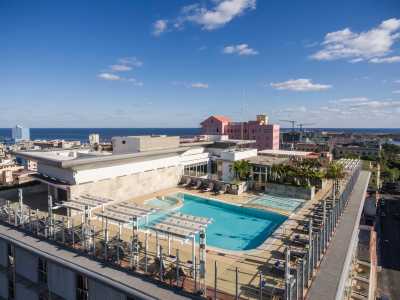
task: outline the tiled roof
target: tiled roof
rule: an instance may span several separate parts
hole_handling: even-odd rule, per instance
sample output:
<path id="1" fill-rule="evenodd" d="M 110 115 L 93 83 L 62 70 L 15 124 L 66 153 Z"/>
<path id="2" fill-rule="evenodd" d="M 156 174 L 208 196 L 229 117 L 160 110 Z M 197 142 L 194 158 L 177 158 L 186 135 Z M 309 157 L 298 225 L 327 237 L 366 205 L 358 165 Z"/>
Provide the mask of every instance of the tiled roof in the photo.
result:
<path id="1" fill-rule="evenodd" d="M 216 115 L 211 116 L 217 119 L 222 122 L 229 122 L 227 123 L 231 122 L 230 118 L 224 116 Z"/>

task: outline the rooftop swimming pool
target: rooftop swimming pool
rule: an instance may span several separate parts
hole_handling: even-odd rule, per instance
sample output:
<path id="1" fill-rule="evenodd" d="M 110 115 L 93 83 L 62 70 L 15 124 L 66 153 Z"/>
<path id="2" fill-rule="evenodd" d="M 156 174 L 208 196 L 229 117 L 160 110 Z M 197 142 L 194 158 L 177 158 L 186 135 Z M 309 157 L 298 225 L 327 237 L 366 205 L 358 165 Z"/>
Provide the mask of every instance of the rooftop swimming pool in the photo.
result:
<path id="1" fill-rule="evenodd" d="M 175 211 L 196 216 L 211 218 L 213 221 L 207 228 L 207 244 L 211 246 L 223 249 L 240 251 L 253 249 L 261 245 L 288 217 L 279 214 L 258 209 L 243 207 L 193 195 L 182 193 L 173 195 L 183 200 L 183 206 L 177 207 Z"/>
<path id="2" fill-rule="evenodd" d="M 167 197 L 160 198 L 155 198 L 145 201 L 145 204 L 154 208 L 163 209 L 161 210 L 169 209 L 171 208 L 177 204 L 177 200 L 168 197 Z"/>
<path id="3" fill-rule="evenodd" d="M 267 208 L 278 209 L 289 213 L 293 212 L 303 204 L 306 200 L 302 199 L 292 198 L 288 198 L 279 196 L 275 196 L 267 194 L 263 194 L 265 195 L 255 197 L 248 202 L 250 204 L 254 204 L 264 206 Z"/>

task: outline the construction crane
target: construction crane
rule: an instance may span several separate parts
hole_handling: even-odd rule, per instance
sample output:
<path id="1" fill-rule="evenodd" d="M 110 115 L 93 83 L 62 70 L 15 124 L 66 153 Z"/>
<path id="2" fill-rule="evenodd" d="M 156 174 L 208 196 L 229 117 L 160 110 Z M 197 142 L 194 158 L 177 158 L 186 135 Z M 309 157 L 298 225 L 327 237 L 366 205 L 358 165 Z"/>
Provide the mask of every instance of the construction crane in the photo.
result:
<path id="1" fill-rule="evenodd" d="M 295 120 L 278 120 L 282 122 L 287 122 L 291 124 L 292 125 L 292 129 L 291 133 L 292 137 L 291 150 L 295 149 L 294 148 L 295 138 L 294 132 L 295 134 L 295 124 L 298 122 Z"/>
<path id="2" fill-rule="evenodd" d="M 292 126 L 292 132 L 296 131 L 295 130 L 295 124 L 298 122 L 295 120 L 278 120 L 282 122 L 287 122 L 291 124 Z"/>
<path id="3" fill-rule="evenodd" d="M 304 126 L 316 125 L 314 124 L 316 123 L 299 123 L 298 125 L 300 132 L 303 132 L 304 130 Z"/>
<path id="4" fill-rule="evenodd" d="M 316 123 L 300 123 L 298 124 L 300 135 L 300 141 L 302 141 L 303 140 L 304 126 L 314 125 Z"/>

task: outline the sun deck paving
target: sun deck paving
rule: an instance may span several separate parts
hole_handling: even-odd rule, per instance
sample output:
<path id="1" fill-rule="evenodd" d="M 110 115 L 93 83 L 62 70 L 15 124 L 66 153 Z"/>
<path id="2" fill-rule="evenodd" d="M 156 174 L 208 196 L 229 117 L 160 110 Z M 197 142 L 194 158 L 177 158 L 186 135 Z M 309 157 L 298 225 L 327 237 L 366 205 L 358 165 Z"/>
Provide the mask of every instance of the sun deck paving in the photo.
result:
<path id="1" fill-rule="evenodd" d="M 370 172 L 362 171 L 360 174 L 349 200 L 349 202 L 346 208 L 334 235 L 326 254 L 321 263 L 316 278 L 311 287 L 307 295 L 307 299 L 313 300 L 316 299 L 326 299 L 324 300 L 336 299 L 337 292 L 346 260 L 348 249 L 356 231 L 356 227 L 359 222 L 370 175 Z"/>

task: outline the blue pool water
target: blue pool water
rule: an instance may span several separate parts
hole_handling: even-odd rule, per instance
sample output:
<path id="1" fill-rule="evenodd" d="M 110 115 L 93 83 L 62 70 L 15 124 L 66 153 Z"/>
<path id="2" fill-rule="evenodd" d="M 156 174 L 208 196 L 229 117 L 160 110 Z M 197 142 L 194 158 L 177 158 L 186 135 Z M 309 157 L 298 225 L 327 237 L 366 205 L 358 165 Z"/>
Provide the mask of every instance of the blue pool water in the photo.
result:
<path id="1" fill-rule="evenodd" d="M 247 208 L 228 204 L 213 200 L 192 195 L 180 193 L 177 196 L 183 199 L 184 203 L 177 211 L 186 214 L 210 218 L 214 221 L 207 227 L 207 244 L 216 247 L 228 250 L 248 250 L 256 248 L 264 242 L 288 217 L 271 212 L 251 208 Z"/>
<path id="2" fill-rule="evenodd" d="M 249 203 L 254 204 L 260 205 L 264 206 L 268 208 L 273 208 L 282 210 L 288 212 L 293 212 L 305 202 L 305 200 L 301 199 L 293 198 L 289 198 L 265 194 L 261 196 L 258 196 L 249 201 Z"/>
<path id="3" fill-rule="evenodd" d="M 168 209 L 177 204 L 177 200 L 166 197 L 162 198 L 164 199 L 155 198 L 145 201 L 145 204 L 155 208 L 164 209 Z"/>

